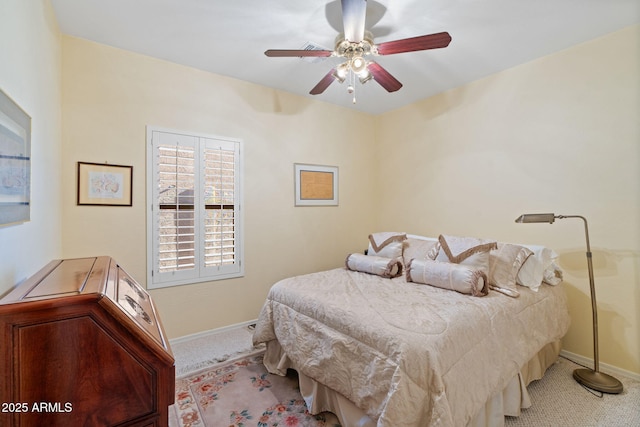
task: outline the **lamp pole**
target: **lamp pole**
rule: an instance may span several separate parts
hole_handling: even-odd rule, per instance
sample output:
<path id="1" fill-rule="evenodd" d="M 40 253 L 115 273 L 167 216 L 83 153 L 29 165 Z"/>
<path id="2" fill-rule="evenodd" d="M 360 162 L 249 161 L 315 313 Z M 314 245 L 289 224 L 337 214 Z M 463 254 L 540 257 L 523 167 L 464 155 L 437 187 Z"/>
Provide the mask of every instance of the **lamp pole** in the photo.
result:
<path id="1" fill-rule="evenodd" d="M 612 376 L 599 372 L 599 365 L 598 325 L 597 312 L 597 308 L 594 279 L 593 267 L 587 220 L 583 216 L 575 215 L 558 215 L 557 218 L 579 218 L 583 220 L 584 224 L 587 250 L 586 254 L 588 266 L 592 312 L 593 336 L 594 362 L 594 370 L 586 369 L 578 369 L 574 370 L 573 375 L 574 379 L 579 383 L 589 388 L 605 393 L 617 394 L 623 392 L 623 386 L 621 382 Z"/>
<path id="2" fill-rule="evenodd" d="M 590 291 L 592 311 L 593 337 L 594 369 L 595 372 L 599 372 L 599 356 L 598 333 L 598 329 L 597 308 L 595 288 L 593 268 L 592 257 L 587 221 L 585 217 L 578 215 L 559 215 L 555 217 L 560 219 L 569 218 L 576 218 L 583 219 L 586 239 L 586 255 L 588 267 L 588 274 L 590 287 Z"/>

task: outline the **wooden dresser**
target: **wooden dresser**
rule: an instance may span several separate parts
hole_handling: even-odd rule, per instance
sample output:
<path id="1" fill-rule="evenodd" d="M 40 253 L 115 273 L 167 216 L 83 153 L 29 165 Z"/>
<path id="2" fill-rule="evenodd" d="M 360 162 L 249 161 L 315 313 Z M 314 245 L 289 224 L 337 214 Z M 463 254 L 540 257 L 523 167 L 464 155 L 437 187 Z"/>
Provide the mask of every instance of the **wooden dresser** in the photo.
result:
<path id="1" fill-rule="evenodd" d="M 175 400 L 175 372 L 174 359 L 154 304 L 149 294 L 110 257 L 54 260 L 0 300 L 0 426 L 40 427 L 45 426 L 168 426 L 168 408 Z"/>

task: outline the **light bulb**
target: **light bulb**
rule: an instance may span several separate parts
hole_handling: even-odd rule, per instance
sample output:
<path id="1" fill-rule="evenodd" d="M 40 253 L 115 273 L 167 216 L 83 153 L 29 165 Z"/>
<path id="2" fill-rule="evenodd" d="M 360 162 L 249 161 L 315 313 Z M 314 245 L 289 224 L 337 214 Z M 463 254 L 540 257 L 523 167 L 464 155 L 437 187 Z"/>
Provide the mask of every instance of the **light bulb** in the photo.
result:
<path id="1" fill-rule="evenodd" d="M 341 64 L 337 69 L 336 71 L 337 75 L 340 79 L 344 79 L 346 77 L 347 73 L 347 67 L 344 65 L 346 64 Z"/>
<path id="2" fill-rule="evenodd" d="M 363 84 L 372 79 L 374 77 L 368 71 L 359 75 L 359 80 L 361 84 Z"/>
<path id="3" fill-rule="evenodd" d="M 350 65 L 352 70 L 357 74 L 359 74 L 365 71 L 366 71 L 367 64 L 364 58 L 363 58 L 359 56 L 355 56 L 351 61 Z"/>

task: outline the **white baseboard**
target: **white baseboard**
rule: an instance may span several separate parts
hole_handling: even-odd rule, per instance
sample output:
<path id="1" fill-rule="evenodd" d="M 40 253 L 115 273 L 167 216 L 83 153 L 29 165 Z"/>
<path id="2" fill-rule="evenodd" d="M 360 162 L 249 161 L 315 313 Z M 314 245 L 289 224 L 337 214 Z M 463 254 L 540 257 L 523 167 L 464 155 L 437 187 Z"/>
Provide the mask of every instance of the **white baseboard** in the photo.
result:
<path id="1" fill-rule="evenodd" d="M 600 362 L 599 365 L 599 370 L 605 373 L 616 376 L 620 376 L 640 381 L 640 374 L 629 371 L 607 364 Z M 584 366 L 588 368 L 593 369 L 594 365 L 594 360 L 574 353 L 569 352 L 565 350 L 561 350 L 560 356 L 564 357 L 576 363 Z"/>
<path id="2" fill-rule="evenodd" d="M 231 330 L 243 328 L 256 323 L 257 319 L 251 320 L 226 326 L 183 336 L 172 339 L 169 340 L 170 345 L 173 345 L 200 338 L 224 332 Z"/>

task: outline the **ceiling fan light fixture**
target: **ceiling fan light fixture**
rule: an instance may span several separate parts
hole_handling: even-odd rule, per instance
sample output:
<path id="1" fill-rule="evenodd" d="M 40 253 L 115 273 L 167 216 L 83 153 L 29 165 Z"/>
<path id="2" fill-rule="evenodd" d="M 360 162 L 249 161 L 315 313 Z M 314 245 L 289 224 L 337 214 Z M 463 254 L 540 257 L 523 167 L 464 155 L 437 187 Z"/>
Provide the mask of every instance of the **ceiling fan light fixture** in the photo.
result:
<path id="1" fill-rule="evenodd" d="M 360 77 L 361 73 L 368 71 L 367 70 L 367 61 L 362 57 L 360 56 L 356 56 L 352 58 L 350 62 L 350 66 L 354 73 L 358 74 Z"/>
<path id="2" fill-rule="evenodd" d="M 349 70 L 349 64 L 346 62 L 337 66 L 334 74 L 333 74 L 336 79 L 341 83 L 345 80 L 348 74 Z"/>
<path id="3" fill-rule="evenodd" d="M 373 78 L 373 75 L 367 71 L 363 76 L 359 76 L 359 80 L 361 84 L 363 84 L 367 82 Z"/>
<path id="4" fill-rule="evenodd" d="M 364 68 L 359 71 L 355 73 L 362 83 L 363 80 L 366 81 L 371 77 L 371 73 L 369 71 L 367 67 L 368 63 L 367 63 Z"/>
<path id="5" fill-rule="evenodd" d="M 345 81 L 345 77 L 347 76 L 342 76 L 340 72 L 337 69 L 332 75 L 339 83 L 343 83 Z"/>

